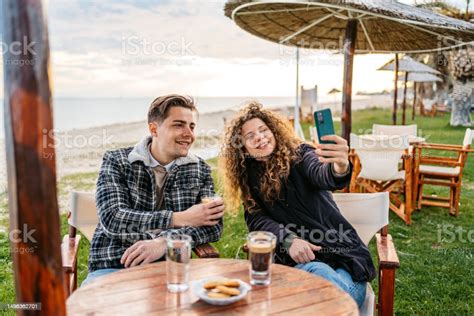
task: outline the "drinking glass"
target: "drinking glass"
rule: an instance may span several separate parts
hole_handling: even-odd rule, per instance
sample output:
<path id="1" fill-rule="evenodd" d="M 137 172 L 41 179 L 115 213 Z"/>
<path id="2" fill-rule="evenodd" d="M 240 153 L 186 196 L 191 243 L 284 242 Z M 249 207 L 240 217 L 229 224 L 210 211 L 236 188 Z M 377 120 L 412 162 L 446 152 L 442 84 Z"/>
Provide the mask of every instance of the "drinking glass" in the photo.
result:
<path id="1" fill-rule="evenodd" d="M 274 250 L 276 246 L 276 236 L 270 232 L 258 231 L 248 233 L 247 244 L 249 252 L 250 270 L 250 283 L 253 285 L 269 285 L 271 282 L 271 266 Z"/>
<path id="2" fill-rule="evenodd" d="M 182 292 L 187 290 L 189 286 L 189 268 L 191 257 L 191 244 L 192 238 L 188 235 L 175 232 L 171 232 L 167 234 L 166 242 L 167 246 L 166 258 L 167 280 L 167 287 L 170 292 Z"/>

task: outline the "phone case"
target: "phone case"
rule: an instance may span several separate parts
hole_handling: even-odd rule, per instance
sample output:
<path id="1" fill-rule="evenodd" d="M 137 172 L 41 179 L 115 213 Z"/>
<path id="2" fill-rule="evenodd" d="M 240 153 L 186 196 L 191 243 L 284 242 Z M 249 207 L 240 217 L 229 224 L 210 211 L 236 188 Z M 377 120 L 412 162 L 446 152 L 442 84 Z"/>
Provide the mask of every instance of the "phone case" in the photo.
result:
<path id="1" fill-rule="evenodd" d="M 330 141 L 325 141 L 321 140 L 321 137 L 327 135 L 333 135 L 335 134 L 334 127 L 331 110 L 329 108 L 321 110 L 314 112 L 314 117 L 317 134 L 319 143 L 324 144 L 333 144 L 336 142 Z"/>

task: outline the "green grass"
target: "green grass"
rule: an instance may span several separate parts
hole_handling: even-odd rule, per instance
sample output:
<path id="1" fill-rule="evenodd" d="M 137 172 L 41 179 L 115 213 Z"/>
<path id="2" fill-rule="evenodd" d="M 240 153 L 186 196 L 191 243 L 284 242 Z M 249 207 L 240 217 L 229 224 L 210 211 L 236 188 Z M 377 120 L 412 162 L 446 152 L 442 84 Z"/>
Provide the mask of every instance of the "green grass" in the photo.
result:
<path id="1" fill-rule="evenodd" d="M 401 265 L 396 276 L 396 289 L 395 310 L 397 314 L 457 314 L 461 315 L 474 313 L 474 202 L 474 155 L 470 155 L 464 171 L 460 213 L 458 218 L 449 217 L 447 209 L 432 207 L 423 207 L 422 211 L 413 213 L 413 225 L 407 226 L 394 213 L 390 214 L 390 230 L 396 246 Z M 224 258 L 244 257 L 240 249 L 245 239 L 247 231 L 243 218 L 242 209 L 236 216 L 226 215 L 224 219 L 224 234 L 220 241 L 214 244 Z M 459 144 L 463 141 L 465 128 L 454 128 L 449 126 L 449 114 L 443 117 L 429 118 L 417 117 L 415 121 L 422 135 L 432 142 Z M 14 290 L 11 259 L 9 253 L 6 234 L 0 233 L 0 302 L 14 302 Z M 94 189 L 97 173 L 76 174 L 63 178 L 58 183 L 60 206 L 62 212 L 66 210 L 68 194 L 72 189 L 89 191 Z M 391 114 L 388 110 L 372 109 L 353 112 L 353 132 L 357 134 L 369 133 L 372 123 L 391 124 Z M 79 283 L 87 276 L 87 257 L 90 245 L 83 237 L 79 255 Z M 67 221 L 64 214 L 61 217 L 62 235 L 67 233 Z M 446 194 L 445 190 L 429 187 L 428 192 L 436 194 Z M 375 263 L 376 251 L 372 241 L 370 248 Z M 7 208 L 5 196 L 0 202 L 3 210 Z M 216 158 L 209 162 L 215 168 Z M 442 230 L 443 225 L 452 225 L 446 227 L 447 232 Z M 304 129 L 307 133 L 308 124 L 304 124 Z M 376 279 L 372 285 L 377 290 Z M 467 240 L 469 231 L 471 241 Z M 213 178 L 217 174 L 213 169 Z M 339 123 L 335 128 L 339 130 Z"/>

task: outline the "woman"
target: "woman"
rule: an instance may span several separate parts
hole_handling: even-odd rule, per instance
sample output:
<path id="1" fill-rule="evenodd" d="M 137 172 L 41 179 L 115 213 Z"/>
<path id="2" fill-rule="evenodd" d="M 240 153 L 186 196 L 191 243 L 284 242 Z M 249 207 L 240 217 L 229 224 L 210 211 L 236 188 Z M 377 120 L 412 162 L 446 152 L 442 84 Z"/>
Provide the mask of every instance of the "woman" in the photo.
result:
<path id="1" fill-rule="evenodd" d="M 243 201 L 245 218 L 249 231 L 263 230 L 271 232 L 277 236 L 276 262 L 295 267 L 328 279 L 352 296 L 359 306 L 364 302 L 366 291 L 366 283 L 375 277 L 375 269 L 368 250 L 354 229 L 340 213 L 329 191 L 343 188 L 349 183 L 351 175 L 351 166 L 348 160 L 348 146 L 345 140 L 335 135 L 327 136 L 324 140 L 332 141 L 336 144 L 320 144 L 317 149 L 305 143 L 297 138 L 288 124 L 274 113 L 265 109 L 257 102 L 251 102 L 229 125 L 226 132 L 224 148 L 219 163 L 219 168 L 223 182 L 225 199 L 230 209 L 236 209 Z"/>

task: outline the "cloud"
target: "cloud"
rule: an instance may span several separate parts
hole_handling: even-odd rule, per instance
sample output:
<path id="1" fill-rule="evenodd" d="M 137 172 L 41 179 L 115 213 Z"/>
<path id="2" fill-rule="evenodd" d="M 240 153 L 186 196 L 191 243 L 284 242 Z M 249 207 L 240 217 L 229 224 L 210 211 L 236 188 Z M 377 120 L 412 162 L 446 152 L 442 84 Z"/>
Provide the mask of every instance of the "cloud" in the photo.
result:
<path id="1" fill-rule="evenodd" d="M 48 13 L 53 87 L 55 96 L 81 97 L 124 96 L 155 96 L 162 93 L 179 91 L 196 95 L 290 95 L 294 94 L 295 49 L 281 46 L 258 38 L 238 28 L 223 12 L 224 1 L 185 0 L 175 1 L 157 1 L 49 0 Z M 306 85 L 338 86 L 342 84 L 342 72 L 341 55 L 335 59 L 330 55 L 302 50 L 301 82 Z M 378 66 L 373 58 L 367 59 L 356 57 L 356 65 L 362 63 L 369 73 Z M 379 77 L 373 89 L 389 85 L 390 81 Z M 354 89 L 371 90 L 361 84 L 369 82 L 363 79 L 354 83 Z"/>

